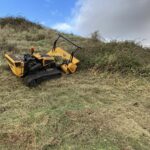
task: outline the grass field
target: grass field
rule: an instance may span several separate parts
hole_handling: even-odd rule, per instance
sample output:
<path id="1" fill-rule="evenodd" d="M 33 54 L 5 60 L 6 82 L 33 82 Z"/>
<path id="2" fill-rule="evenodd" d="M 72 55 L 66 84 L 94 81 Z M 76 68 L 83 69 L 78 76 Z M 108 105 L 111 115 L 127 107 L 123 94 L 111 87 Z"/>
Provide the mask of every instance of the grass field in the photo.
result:
<path id="1" fill-rule="evenodd" d="M 9 72 L 5 71 L 5 78 L 0 76 L 1 84 L 0 90 L 1 104 L 1 125 L 0 123 L 1 131 L 1 149 L 32 149 L 85 149 L 120 150 L 130 150 L 134 149 L 139 150 L 149 150 L 150 144 L 150 100 L 150 86 L 149 81 L 141 78 L 129 77 L 122 77 L 119 75 L 109 75 L 105 74 L 95 75 L 91 73 L 79 72 L 76 74 L 69 76 L 65 76 L 55 81 L 46 82 L 34 89 L 27 88 L 22 84 L 20 80 L 11 75 Z"/>
<path id="2" fill-rule="evenodd" d="M 62 78 L 45 82 L 35 88 L 29 88 L 24 85 L 22 80 L 12 75 L 3 58 L 3 54 L 10 49 L 16 53 L 25 53 L 29 48 L 33 46 L 37 47 L 37 51 L 48 50 L 55 38 L 55 31 L 47 29 L 40 29 L 38 25 L 38 29 L 27 31 L 20 31 L 16 33 L 14 29 L 9 27 L 0 30 L 1 35 L 0 44 L 0 131 L 0 149 L 5 150 L 92 150 L 149 150 L 150 146 L 150 71 L 150 53 L 145 49 L 131 42 L 121 43 L 114 42 L 110 43 L 95 42 L 90 39 L 86 39 L 70 35 L 66 35 L 75 42 L 85 47 L 92 46 L 91 50 L 87 48 L 83 49 L 77 56 L 81 61 L 81 65 L 77 73 L 70 75 L 63 75 Z M 64 47 L 68 48 L 63 41 L 59 44 Z"/>

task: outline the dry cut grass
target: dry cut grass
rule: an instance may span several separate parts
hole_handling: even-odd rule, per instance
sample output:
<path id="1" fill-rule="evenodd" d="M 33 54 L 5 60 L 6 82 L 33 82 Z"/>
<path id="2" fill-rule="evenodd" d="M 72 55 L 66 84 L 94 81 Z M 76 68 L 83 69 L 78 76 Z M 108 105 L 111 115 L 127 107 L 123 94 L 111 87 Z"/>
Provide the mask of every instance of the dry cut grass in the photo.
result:
<path id="1" fill-rule="evenodd" d="M 150 144 L 150 92 L 150 84 L 147 79 L 132 77 L 134 76 L 123 77 L 118 74 L 111 75 L 105 73 L 101 74 L 97 74 L 86 72 L 79 72 L 76 74 L 69 76 L 65 76 L 60 79 L 46 82 L 40 85 L 39 87 L 31 89 L 22 84 L 21 80 L 11 75 L 9 71 L 1 69 L 2 76 L 0 76 L 0 80 L 1 84 L 0 89 L 0 110 L 1 114 L 0 121 L 0 141 L 1 149 L 19 150 L 30 149 L 42 149 L 46 150 L 51 149 L 82 149 L 123 150 L 149 150 Z"/>

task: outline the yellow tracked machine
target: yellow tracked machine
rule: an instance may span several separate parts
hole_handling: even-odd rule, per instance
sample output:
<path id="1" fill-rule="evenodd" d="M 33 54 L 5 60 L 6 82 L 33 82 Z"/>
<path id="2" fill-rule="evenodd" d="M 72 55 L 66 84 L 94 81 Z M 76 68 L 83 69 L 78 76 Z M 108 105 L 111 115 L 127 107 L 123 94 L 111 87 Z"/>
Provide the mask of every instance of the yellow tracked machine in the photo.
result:
<path id="1" fill-rule="evenodd" d="M 58 37 L 54 43 L 52 50 L 51 49 L 48 53 L 43 55 L 39 53 L 35 53 L 34 50 L 34 48 L 31 49 L 31 52 L 32 53 L 23 55 L 22 58 L 12 54 L 5 54 L 5 57 L 11 70 L 12 70 L 13 74 L 17 76 L 17 77 L 24 78 L 25 84 L 28 86 L 35 86 L 42 82 L 42 81 L 51 79 L 61 77 L 62 73 L 63 72 L 67 74 L 71 74 L 76 72 L 79 61 L 78 59 L 74 57 L 75 53 L 82 48 L 78 46 L 63 36 L 59 34 Z M 57 43 L 60 38 L 62 38 L 70 43 L 76 47 L 76 50 L 71 53 L 71 54 L 61 48 L 57 47 Z"/>

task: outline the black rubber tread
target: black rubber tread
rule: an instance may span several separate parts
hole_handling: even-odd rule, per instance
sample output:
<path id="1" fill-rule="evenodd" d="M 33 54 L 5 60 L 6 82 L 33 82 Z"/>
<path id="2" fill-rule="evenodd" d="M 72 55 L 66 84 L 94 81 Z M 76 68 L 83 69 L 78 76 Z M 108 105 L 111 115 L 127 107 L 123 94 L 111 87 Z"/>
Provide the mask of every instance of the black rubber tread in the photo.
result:
<path id="1" fill-rule="evenodd" d="M 50 70 L 42 71 L 38 72 L 34 74 L 26 76 L 24 79 L 25 84 L 30 87 L 34 87 L 38 85 L 43 81 L 52 79 L 61 77 L 62 74 L 61 71 L 60 71 L 57 69 L 48 69 Z"/>

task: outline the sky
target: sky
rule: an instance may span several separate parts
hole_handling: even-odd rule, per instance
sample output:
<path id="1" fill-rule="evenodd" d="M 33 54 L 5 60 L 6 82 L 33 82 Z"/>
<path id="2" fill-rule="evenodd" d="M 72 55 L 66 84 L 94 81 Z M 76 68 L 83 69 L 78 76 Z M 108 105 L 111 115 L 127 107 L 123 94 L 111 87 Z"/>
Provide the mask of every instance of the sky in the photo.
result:
<path id="1" fill-rule="evenodd" d="M 134 40 L 146 46 L 150 47 L 150 0 L 0 0 L 0 17 L 11 16 L 23 16 L 29 19 L 29 20 L 37 22 L 42 24 L 45 26 L 49 27 L 65 32 L 77 34 L 83 36 L 89 36 L 95 31 L 99 31 L 101 37 L 107 41 L 112 40 Z"/>
<path id="2" fill-rule="evenodd" d="M 0 17 L 11 16 L 22 16 L 32 21 L 38 22 L 46 26 L 52 27 L 53 26 L 59 22 L 65 22 L 71 16 L 72 8 L 74 8 L 76 1 L 77 0 L 0 0 Z"/>

